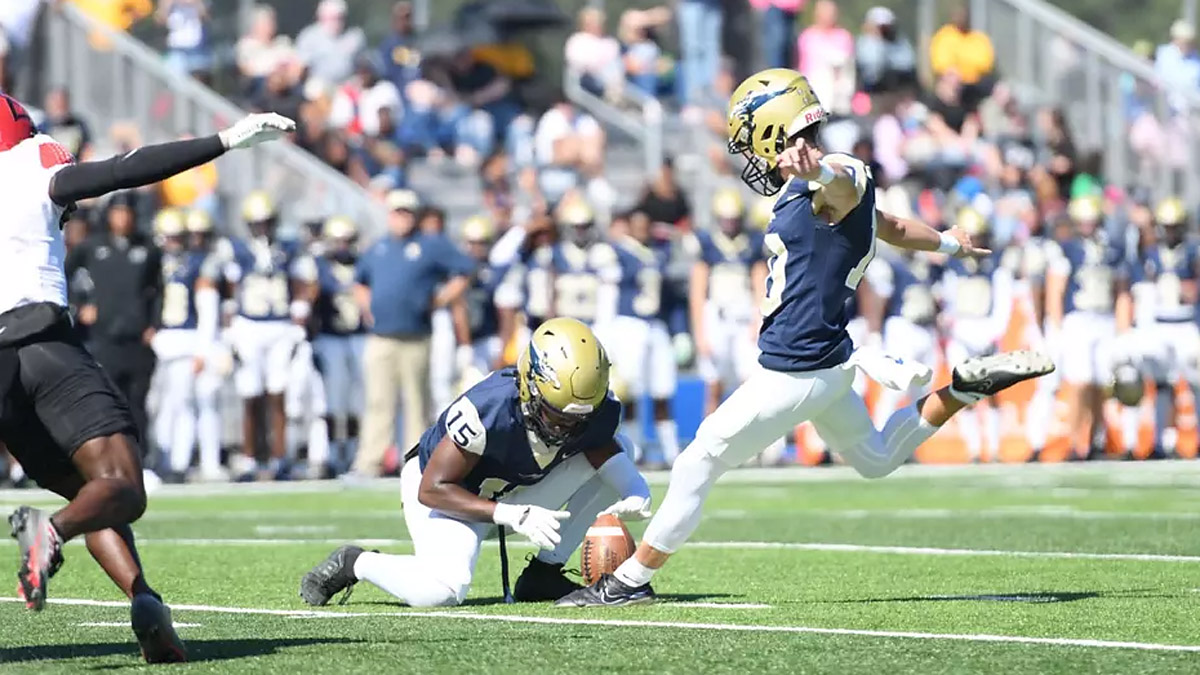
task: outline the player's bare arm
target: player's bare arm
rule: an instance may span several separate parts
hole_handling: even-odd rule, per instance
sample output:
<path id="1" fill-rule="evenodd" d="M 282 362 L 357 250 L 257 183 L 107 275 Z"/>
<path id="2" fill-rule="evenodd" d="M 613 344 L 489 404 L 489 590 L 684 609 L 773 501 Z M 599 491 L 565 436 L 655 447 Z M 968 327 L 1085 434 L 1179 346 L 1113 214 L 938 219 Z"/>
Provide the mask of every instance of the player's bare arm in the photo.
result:
<path id="1" fill-rule="evenodd" d="M 962 258 L 970 257 L 977 258 L 991 255 L 991 250 L 974 246 L 969 235 L 959 228 L 955 227 L 945 232 L 939 232 L 933 228 L 917 220 L 900 218 L 876 209 L 877 238 L 899 247 L 916 250 L 945 253 Z"/>
<path id="2" fill-rule="evenodd" d="M 438 445 L 432 454 L 423 473 L 418 498 L 426 506 L 449 515 L 476 522 L 492 522 L 496 503 L 473 494 L 460 485 L 479 461 L 479 455 L 460 448 L 448 435 Z"/>
<path id="3" fill-rule="evenodd" d="M 462 299 L 469 285 L 469 279 L 465 276 L 456 276 L 447 281 L 435 296 L 433 302 L 433 307 L 438 308 L 447 307 L 459 300 Z"/>
<path id="4" fill-rule="evenodd" d="M 192 168 L 211 162 L 230 150 L 246 148 L 280 137 L 295 130 L 295 124 L 292 120 L 272 113 L 249 116 L 228 129 L 212 136 L 170 142 L 146 146 L 107 160 L 74 164 L 65 167 L 52 178 L 49 189 L 50 197 L 62 207 L 80 200 L 94 198 L 116 190 L 140 187 L 158 182 Z"/>
<path id="5" fill-rule="evenodd" d="M 698 355 L 706 357 L 712 354 L 711 345 L 708 340 L 705 328 L 704 309 L 708 295 L 708 281 L 711 267 L 705 262 L 700 260 L 694 263 L 690 277 L 689 292 L 689 306 L 691 325 Z"/>

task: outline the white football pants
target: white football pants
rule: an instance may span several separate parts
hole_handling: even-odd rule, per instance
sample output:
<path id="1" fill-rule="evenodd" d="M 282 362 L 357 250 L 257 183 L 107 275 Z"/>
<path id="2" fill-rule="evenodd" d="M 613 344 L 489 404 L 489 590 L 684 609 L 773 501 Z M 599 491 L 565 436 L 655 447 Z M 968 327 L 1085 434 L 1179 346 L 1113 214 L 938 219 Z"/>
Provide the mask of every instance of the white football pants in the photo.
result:
<path id="1" fill-rule="evenodd" d="M 643 541 L 665 553 L 674 553 L 698 526 L 703 502 L 716 479 L 730 468 L 739 466 L 804 421 L 811 421 L 827 446 L 867 479 L 887 476 L 912 456 L 918 446 L 937 430 L 920 417 L 914 405 L 896 411 L 880 431 L 872 423 L 864 401 L 852 388 L 857 368 L 849 363 L 832 368 L 808 372 L 789 373 L 760 369 L 702 422 L 693 441 L 674 463 L 666 497 L 647 528 Z"/>
<path id="2" fill-rule="evenodd" d="M 359 579 L 369 581 L 412 607 L 458 605 L 465 599 L 471 585 L 474 567 L 482 542 L 495 528 L 494 524 L 463 521 L 431 509 L 420 502 L 418 497 L 421 475 L 419 458 L 406 462 L 401 474 L 401 493 L 405 522 L 414 547 L 413 555 L 398 555 L 363 553 L 355 563 L 355 574 Z M 585 456 L 579 454 L 565 461 L 535 485 L 517 489 L 500 499 L 502 503 L 535 505 L 550 509 L 566 509 L 572 516 L 561 524 L 559 545 L 554 549 L 540 552 L 537 558 L 548 563 L 564 563 L 581 544 L 588 528 L 603 510 L 617 501 L 617 494 L 602 481 Z"/>

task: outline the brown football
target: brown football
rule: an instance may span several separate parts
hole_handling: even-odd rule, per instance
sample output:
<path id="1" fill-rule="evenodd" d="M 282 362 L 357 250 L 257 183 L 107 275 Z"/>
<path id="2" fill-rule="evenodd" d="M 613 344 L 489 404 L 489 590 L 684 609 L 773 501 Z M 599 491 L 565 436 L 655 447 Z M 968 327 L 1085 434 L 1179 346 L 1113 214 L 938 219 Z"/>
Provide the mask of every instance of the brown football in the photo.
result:
<path id="1" fill-rule="evenodd" d="M 633 555 L 635 548 L 635 542 L 621 520 L 614 515 L 602 514 L 591 526 L 587 532 L 581 551 L 581 571 L 586 583 L 593 584 L 603 575 L 613 573 L 619 565 Z"/>

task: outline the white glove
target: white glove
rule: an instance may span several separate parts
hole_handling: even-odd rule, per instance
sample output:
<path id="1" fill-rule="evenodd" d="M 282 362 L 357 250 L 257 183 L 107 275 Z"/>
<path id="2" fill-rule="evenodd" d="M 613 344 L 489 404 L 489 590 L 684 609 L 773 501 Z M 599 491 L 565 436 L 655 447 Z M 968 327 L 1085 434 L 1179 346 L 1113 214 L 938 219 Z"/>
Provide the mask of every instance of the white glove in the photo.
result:
<path id="1" fill-rule="evenodd" d="M 218 135 L 225 147 L 229 150 L 250 148 L 262 143 L 278 139 L 291 132 L 295 131 L 296 125 L 293 120 L 275 113 L 261 113 L 249 115 Z"/>
<path id="2" fill-rule="evenodd" d="M 629 521 L 638 521 L 650 518 L 651 514 L 651 501 L 649 497 L 631 496 L 618 501 L 600 513 L 614 515 L 622 520 Z"/>
<path id="3" fill-rule="evenodd" d="M 465 372 L 473 366 L 475 358 L 474 350 L 472 346 L 468 344 L 462 344 L 457 347 L 455 358 L 457 370 L 460 374 Z"/>
<path id="4" fill-rule="evenodd" d="M 571 517 L 568 511 L 552 511 L 535 505 L 506 504 L 499 503 L 495 507 L 493 520 L 496 524 L 506 526 L 526 537 L 542 549 L 553 549 L 561 540 L 559 532 L 559 522 Z"/>

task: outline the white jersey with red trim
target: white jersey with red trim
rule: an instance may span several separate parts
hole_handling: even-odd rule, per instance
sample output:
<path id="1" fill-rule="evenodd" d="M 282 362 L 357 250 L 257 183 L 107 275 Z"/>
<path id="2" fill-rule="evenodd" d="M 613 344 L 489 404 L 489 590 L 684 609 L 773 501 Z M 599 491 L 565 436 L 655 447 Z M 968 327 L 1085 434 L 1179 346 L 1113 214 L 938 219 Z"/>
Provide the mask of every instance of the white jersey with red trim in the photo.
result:
<path id="1" fill-rule="evenodd" d="M 67 306 L 67 285 L 64 271 L 65 247 L 61 229 L 64 208 L 53 202 L 49 194 L 50 180 L 59 170 L 75 161 L 69 152 L 48 135 L 37 135 L 0 154 L 0 204 L 4 205 L 5 217 L 0 220 L 0 313 L 28 304 L 47 302 Z"/>

